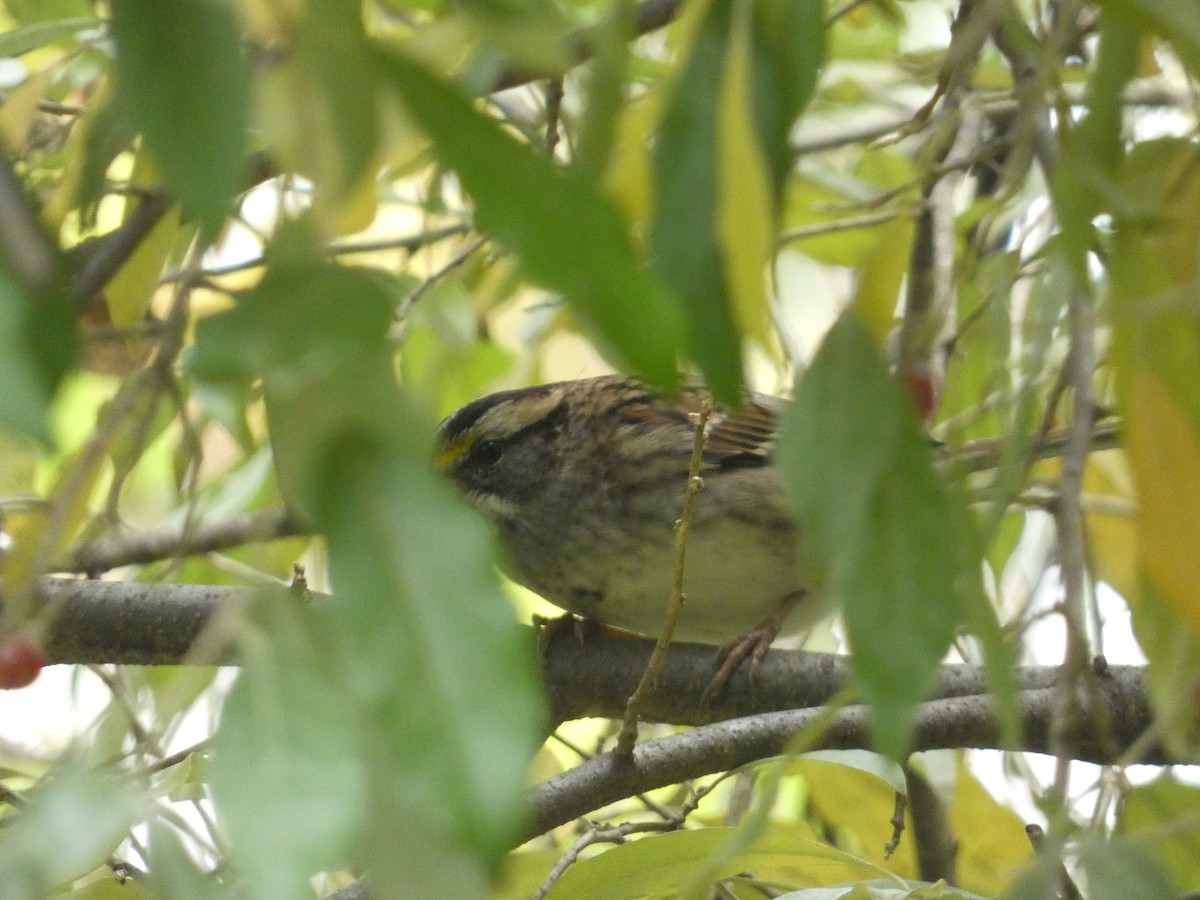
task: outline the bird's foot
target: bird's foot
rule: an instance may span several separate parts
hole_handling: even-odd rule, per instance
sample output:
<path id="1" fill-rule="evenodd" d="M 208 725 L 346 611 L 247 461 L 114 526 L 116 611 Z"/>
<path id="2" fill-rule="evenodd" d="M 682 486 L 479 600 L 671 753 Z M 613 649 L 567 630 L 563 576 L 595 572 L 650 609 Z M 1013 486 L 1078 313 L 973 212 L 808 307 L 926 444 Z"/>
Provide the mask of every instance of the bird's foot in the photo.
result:
<path id="1" fill-rule="evenodd" d="M 806 593 L 802 590 L 787 595 L 773 611 L 752 630 L 723 644 L 717 651 L 718 670 L 703 693 L 701 699 L 702 705 L 719 696 L 732 675 L 746 659 L 750 658 L 748 676 L 752 686 L 758 676 L 762 661 L 771 645 L 778 635 L 785 620 Z"/>

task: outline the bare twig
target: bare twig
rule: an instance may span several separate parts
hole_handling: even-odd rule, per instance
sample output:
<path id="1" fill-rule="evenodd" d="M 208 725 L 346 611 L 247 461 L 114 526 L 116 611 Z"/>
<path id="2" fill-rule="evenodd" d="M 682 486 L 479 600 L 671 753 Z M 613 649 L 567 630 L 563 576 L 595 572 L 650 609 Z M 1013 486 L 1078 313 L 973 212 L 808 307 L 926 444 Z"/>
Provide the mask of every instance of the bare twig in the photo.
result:
<path id="1" fill-rule="evenodd" d="M 711 401 L 705 397 L 698 412 L 693 414 L 695 434 L 688 472 L 688 478 L 680 517 L 675 524 L 675 541 L 671 591 L 667 603 L 664 623 L 653 652 L 637 687 L 629 698 L 618 737 L 617 752 L 628 756 L 636 743 L 639 714 L 646 697 L 653 688 L 662 665 L 676 625 L 686 599 L 683 593 L 687 539 L 696 496 L 704 485 L 699 474 L 707 435 L 707 423 L 712 411 Z"/>
<path id="2" fill-rule="evenodd" d="M 1065 731 L 1077 707 L 1077 693 L 1080 678 L 1085 676 L 1089 651 L 1086 639 L 1086 596 L 1085 574 L 1086 556 L 1083 511 L 1080 505 L 1083 477 L 1094 423 L 1093 380 L 1095 367 L 1094 336 L 1095 324 L 1091 298 L 1081 286 L 1076 286 L 1069 295 L 1067 312 L 1070 349 L 1068 360 L 1069 381 L 1072 393 L 1072 414 L 1066 440 L 1060 478 L 1059 505 L 1056 518 L 1059 534 L 1059 551 L 1064 590 L 1064 613 L 1066 622 L 1067 644 L 1058 699 L 1059 713 L 1056 731 Z M 1057 763 L 1054 791 L 1059 803 L 1066 801 L 1070 757 L 1056 748 Z"/>
<path id="3" fill-rule="evenodd" d="M 949 458 L 969 471 L 984 471 L 1002 465 L 1006 441 L 999 438 L 983 438 L 965 444 Z M 1028 452 L 1032 461 L 1064 455 L 1070 435 L 1067 429 L 1054 429 L 1046 432 L 1042 439 L 1034 441 Z M 1093 426 L 1087 434 L 1087 445 L 1089 452 L 1117 448 L 1122 444 L 1121 425 L 1120 421 L 1109 421 Z"/>
<path id="4" fill-rule="evenodd" d="M 531 900 L 543 900 L 569 867 L 587 847 L 600 843 L 623 843 L 626 837 L 635 833 L 672 831 L 680 828 L 681 820 L 650 822 L 629 822 L 614 826 L 594 825 L 573 842 L 551 868 L 539 889 L 532 895 Z"/>
<path id="5" fill-rule="evenodd" d="M 453 257 L 445 264 L 418 283 L 400 303 L 398 309 L 396 317 L 398 321 L 402 321 L 406 318 L 414 304 L 432 287 L 449 274 L 464 264 L 487 243 L 488 237 L 477 237 L 469 242 Z"/>
<path id="6" fill-rule="evenodd" d="M 253 543 L 306 534 L 298 521 L 287 510 L 261 510 L 233 516 L 214 522 L 195 525 L 188 529 L 180 525 L 163 526 L 132 534 L 94 539 L 74 546 L 64 558 L 50 566 L 53 571 L 86 573 L 93 576 L 118 567 L 205 554 Z"/>

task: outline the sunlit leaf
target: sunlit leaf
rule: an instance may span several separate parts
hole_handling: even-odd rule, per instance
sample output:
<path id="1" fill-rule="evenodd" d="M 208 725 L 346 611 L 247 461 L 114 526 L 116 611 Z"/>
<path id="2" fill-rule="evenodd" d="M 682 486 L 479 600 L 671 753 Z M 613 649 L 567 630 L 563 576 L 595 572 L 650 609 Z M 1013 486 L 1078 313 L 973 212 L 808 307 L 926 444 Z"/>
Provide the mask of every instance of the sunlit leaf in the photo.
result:
<path id="1" fill-rule="evenodd" d="M 832 753 L 824 759 L 807 754 L 796 762 L 795 769 L 805 776 L 807 791 L 806 809 L 810 819 L 819 822 L 822 827 L 838 836 L 838 846 L 902 877 L 915 878 L 918 873 L 916 852 L 912 842 L 902 839 L 891 856 L 885 859 L 885 848 L 893 836 L 892 820 L 895 811 L 897 790 L 907 795 L 906 779 L 895 762 L 875 754 L 860 753 L 848 761 L 856 764 L 847 765 L 838 759 L 841 754 Z"/>
<path id="2" fill-rule="evenodd" d="M 40 104 L 56 73 L 53 68 L 48 67 L 31 75 L 18 87 L 10 93 L 7 99 L 0 108 L 0 144 L 11 156 L 20 156 L 23 152 L 29 129 Z"/>
<path id="3" fill-rule="evenodd" d="M 868 256 L 859 274 L 854 303 L 859 316 L 867 325 L 876 341 L 882 344 L 886 341 L 895 323 L 901 284 L 907 274 L 915 230 L 914 222 L 906 218 L 895 218 L 873 231 L 875 242 L 874 250 Z"/>
<path id="4" fill-rule="evenodd" d="M 647 837 L 621 845 L 572 866 L 555 887 L 555 900 L 624 900 L 629 897 L 657 895 L 688 884 L 694 872 L 698 870 L 732 838 L 735 828 L 710 827 L 701 830 L 679 831 Z M 802 828 L 781 825 L 770 829 L 748 851 L 731 859 L 711 874 L 716 878 L 728 878 L 740 872 L 752 871 L 760 877 L 800 884 L 825 884 L 854 880 L 879 873 L 877 868 L 851 854 L 801 833 Z"/>
<path id="5" fill-rule="evenodd" d="M 947 810 L 953 832 L 959 843 L 956 865 L 959 886 L 990 896 L 998 893 L 1008 886 L 1021 867 L 1031 859 L 1033 850 L 1025 831 L 1025 822 L 1014 812 L 997 801 L 960 759 L 960 763 L 955 782 L 954 791 Z"/>
<path id="6" fill-rule="evenodd" d="M 1195 633 L 1200 633 L 1200 604 L 1196 599 L 1194 587 L 1200 577 L 1200 555 L 1196 554 L 1195 536 L 1200 533 L 1200 435 L 1157 379 L 1148 374 L 1135 376 L 1130 401 L 1127 448 L 1138 488 L 1139 501 L 1136 522 L 1142 564 L 1148 576 L 1161 589 L 1163 597 Z"/>

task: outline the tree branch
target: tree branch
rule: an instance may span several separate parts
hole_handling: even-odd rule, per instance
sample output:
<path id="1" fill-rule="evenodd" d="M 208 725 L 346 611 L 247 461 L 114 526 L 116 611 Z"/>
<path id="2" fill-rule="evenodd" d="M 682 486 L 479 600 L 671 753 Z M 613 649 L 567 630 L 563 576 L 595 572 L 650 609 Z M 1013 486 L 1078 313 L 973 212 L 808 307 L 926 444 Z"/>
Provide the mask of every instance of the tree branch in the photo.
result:
<path id="1" fill-rule="evenodd" d="M 701 726 L 679 734 L 637 745 L 630 757 L 607 752 L 534 786 L 527 795 L 531 811 L 531 822 L 519 839 L 525 841 L 592 811 L 637 793 L 735 768 L 786 752 L 790 741 L 824 713 L 820 708 L 767 713 Z M 946 748 L 1000 748 L 1001 729 L 988 696 L 968 696 L 929 701 L 918 708 L 912 752 Z M 1108 718 L 1119 725 L 1121 743 L 1132 739 L 1150 724 L 1150 710 L 1141 678 L 1123 680 L 1102 677 L 1099 695 Z M 1055 704 L 1055 688 L 1026 690 L 1018 700 L 1024 729 L 1023 750 L 1041 753 L 1051 753 L 1050 731 Z M 867 707 L 853 706 L 839 712 L 809 749 L 852 749 L 870 746 Z M 1097 733 L 1092 707 L 1082 709 L 1067 738 L 1074 758 L 1099 763 L 1115 761 L 1106 750 L 1107 736 Z M 1161 751 L 1156 750 L 1148 762 L 1163 762 Z"/>
<path id="2" fill-rule="evenodd" d="M 306 534 L 305 530 L 292 514 L 285 510 L 272 509 L 245 513 L 207 524 L 175 524 L 150 529 L 132 534 L 99 538 L 78 544 L 69 551 L 66 557 L 51 566 L 52 571 L 85 573 L 94 576 L 118 567 L 209 553 L 253 543 Z"/>
<path id="3" fill-rule="evenodd" d="M 187 654 L 205 626 L 219 611 L 249 602 L 261 590 L 253 588 L 203 585 L 164 585 L 88 580 L 44 579 L 41 597 L 58 612 L 46 633 L 44 650 L 53 663 L 179 664 L 187 661 Z M 843 688 L 851 678 L 848 657 L 775 648 L 768 653 L 752 686 L 745 671 L 735 671 L 722 694 L 705 706 L 700 702 L 712 675 L 716 650 L 712 646 L 678 643 L 670 646 L 655 690 L 647 696 L 643 719 L 683 725 L 698 725 L 769 712 L 819 706 Z M 591 716 L 619 718 L 654 647 L 652 640 L 596 628 L 581 642 L 570 629 L 557 629 L 544 640 L 540 661 L 550 717 L 555 722 Z M 1144 670 L 1131 666 L 1105 666 L 1094 678 L 1110 699 L 1120 696 L 1125 704 L 1113 720 L 1117 747 L 1128 747 L 1150 722 Z M 945 665 L 931 696 L 933 700 L 986 695 L 988 681 L 980 669 L 967 665 Z M 1059 667 L 1022 667 L 1017 680 L 1022 691 L 1037 692 L 1055 686 Z M 327 595 L 312 593 L 313 603 L 336 602 Z"/>
<path id="4" fill-rule="evenodd" d="M 75 272 L 71 286 L 72 300 L 78 309 L 84 310 L 92 303 L 171 207 L 173 202 L 164 191 L 155 189 L 144 192 L 138 205 L 117 228 L 101 236 L 87 239 L 69 250 L 69 255 L 75 262 Z"/>

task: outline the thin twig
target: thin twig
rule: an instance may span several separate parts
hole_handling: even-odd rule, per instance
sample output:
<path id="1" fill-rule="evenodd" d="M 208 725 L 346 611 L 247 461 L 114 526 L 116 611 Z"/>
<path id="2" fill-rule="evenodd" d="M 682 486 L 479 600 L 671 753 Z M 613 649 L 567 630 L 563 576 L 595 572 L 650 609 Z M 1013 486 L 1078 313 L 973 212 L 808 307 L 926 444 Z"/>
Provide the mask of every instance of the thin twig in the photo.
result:
<path id="1" fill-rule="evenodd" d="M 636 743 L 639 712 L 646 696 L 654 687 L 686 598 L 683 593 L 687 538 L 696 497 L 703 484 L 699 474 L 707 435 L 707 423 L 712 411 L 711 401 L 705 397 L 698 412 L 693 414 L 695 435 L 689 468 L 687 485 L 680 517 L 675 524 L 675 541 L 672 586 L 667 605 L 665 621 L 648 664 L 637 687 L 628 700 L 617 743 L 617 753 L 628 756 Z"/>
<path id="2" fill-rule="evenodd" d="M 417 284 L 402 301 L 399 305 L 396 317 L 398 321 L 404 321 L 415 303 L 432 287 L 449 274 L 464 264 L 487 243 L 488 237 L 479 237 L 471 241 L 450 260 L 444 265 Z"/>
<path id="3" fill-rule="evenodd" d="M 969 471 L 976 472 L 997 468 L 1003 465 L 1007 441 L 1002 438 L 981 438 L 967 443 L 948 456 L 949 460 Z M 1027 451 L 1030 462 L 1064 455 L 1070 435 L 1068 429 L 1053 429 L 1047 431 L 1042 438 L 1036 437 Z M 1087 437 L 1087 448 L 1092 452 L 1117 448 L 1122 445 L 1122 422 L 1115 420 L 1097 424 L 1089 430 Z"/>
<path id="4" fill-rule="evenodd" d="M 1058 699 L 1059 708 L 1053 740 L 1057 762 L 1053 792 L 1058 803 L 1065 803 L 1070 761 L 1066 748 L 1065 735 L 1078 704 L 1077 691 L 1080 677 L 1084 675 L 1089 654 L 1086 638 L 1085 541 L 1083 511 L 1080 505 L 1083 478 L 1094 422 L 1093 383 L 1095 362 L 1094 339 L 1095 322 L 1091 299 L 1082 286 L 1076 285 L 1068 296 L 1067 319 L 1070 350 L 1067 363 L 1072 394 L 1072 414 L 1065 444 L 1061 470 L 1059 506 L 1056 521 L 1058 527 L 1060 564 L 1064 588 L 1064 614 L 1067 632 L 1067 644 Z"/>
<path id="5" fill-rule="evenodd" d="M 332 257 L 390 251 L 394 250 L 412 252 L 443 240 L 462 235 L 469 231 L 469 226 L 460 223 L 401 237 L 393 237 L 356 241 L 339 241 L 331 244 L 327 251 Z M 207 278 L 215 278 L 259 268 L 266 264 L 266 257 L 261 254 L 244 260 L 219 266 L 207 267 L 201 270 L 201 275 Z M 184 277 L 185 273 L 181 268 L 166 272 L 160 279 L 159 284 L 173 283 Z"/>
<path id="6" fill-rule="evenodd" d="M 95 576 L 115 568 L 177 558 L 201 555 L 254 543 L 301 535 L 307 533 L 288 510 L 270 509 L 244 513 L 214 522 L 194 525 L 189 529 L 179 524 L 157 527 L 133 534 L 95 539 L 75 545 L 65 557 L 51 566 L 54 571 L 83 573 Z"/>
<path id="7" fill-rule="evenodd" d="M 623 843 L 625 838 L 631 834 L 646 832 L 662 832 L 676 830 L 681 826 L 679 821 L 667 822 L 629 822 L 614 826 L 593 826 L 578 838 L 573 843 L 553 865 L 539 889 L 532 895 L 531 900 L 543 900 L 569 867 L 577 861 L 580 854 L 588 847 L 598 843 Z"/>
<path id="8" fill-rule="evenodd" d="M 900 217 L 911 217 L 917 214 L 919 210 L 887 210 L 856 216 L 850 216 L 789 229 L 779 234 L 777 244 L 781 246 L 790 242 L 845 231 L 872 227 Z"/>

